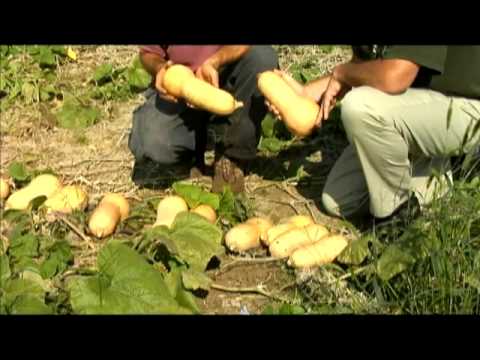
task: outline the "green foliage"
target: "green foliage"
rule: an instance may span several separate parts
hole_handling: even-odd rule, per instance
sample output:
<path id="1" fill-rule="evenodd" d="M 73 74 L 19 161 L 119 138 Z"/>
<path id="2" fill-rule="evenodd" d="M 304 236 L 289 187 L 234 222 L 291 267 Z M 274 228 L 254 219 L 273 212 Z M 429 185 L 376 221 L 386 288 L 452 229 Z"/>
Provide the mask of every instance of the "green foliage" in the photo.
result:
<path id="1" fill-rule="evenodd" d="M 218 210 L 220 205 L 220 199 L 219 195 L 208 192 L 204 190 L 200 187 L 195 185 L 186 184 L 179 182 L 177 182 L 172 185 L 173 190 L 180 196 L 184 198 L 190 208 L 193 208 L 203 204 L 211 206 L 213 209 Z"/>
<path id="2" fill-rule="evenodd" d="M 286 128 L 284 124 L 280 121 L 276 119 L 273 115 L 269 113 L 265 117 L 262 122 L 262 135 L 258 147 L 259 150 L 268 154 L 277 154 L 282 151 L 290 147 L 296 140 Z"/>
<path id="3" fill-rule="evenodd" d="M 96 68 L 92 77 L 92 81 L 95 86 L 91 91 L 91 94 L 93 98 L 105 101 L 110 100 L 125 100 L 146 89 L 151 84 L 151 77 L 143 68 L 137 56 L 130 66 L 125 68 L 116 68 L 111 64 L 102 64 Z"/>
<path id="4" fill-rule="evenodd" d="M 70 129 L 83 129 L 93 125 L 99 120 L 100 114 L 99 110 L 94 107 L 83 105 L 80 102 L 73 99 L 67 99 L 63 104 L 56 114 L 57 121 L 57 125 L 60 127 Z"/>
<path id="5" fill-rule="evenodd" d="M 48 254 L 43 262 L 40 267 L 40 273 L 43 278 L 51 278 L 58 274 L 63 273 L 73 261 L 74 257 L 69 244 L 67 241 L 58 241 L 53 244 L 48 250 Z"/>
<path id="6" fill-rule="evenodd" d="M 285 304 L 277 305 L 277 306 L 270 304 L 265 307 L 265 308 L 262 312 L 263 315 L 304 315 L 306 312 L 304 308 L 300 306 L 283 303 Z"/>
<path id="7" fill-rule="evenodd" d="M 167 261 L 173 258 L 193 269 L 199 271 L 204 271 L 212 258 L 216 256 L 220 256 L 224 251 L 221 243 L 222 239 L 222 231 L 217 227 L 209 222 L 201 216 L 194 213 L 185 212 L 177 215 L 171 230 L 164 226 L 157 226 L 145 232 L 144 237 L 144 241 L 151 244 L 151 252 L 161 252 L 166 249 L 168 253 Z"/>
<path id="8" fill-rule="evenodd" d="M 32 175 L 27 169 L 25 165 L 23 163 L 14 161 L 14 162 L 10 163 L 8 170 L 9 176 L 15 180 L 16 181 L 23 182 L 27 181 L 31 179 Z"/>
<path id="9" fill-rule="evenodd" d="M 155 269 L 140 255 L 125 245 L 115 241 L 111 241 L 103 247 L 97 258 L 98 274 L 91 276 L 83 276 L 72 278 L 68 285 L 71 304 L 75 313 L 80 314 L 187 314 L 193 311 L 180 305 L 175 298 L 178 294 L 171 293 L 172 287 L 167 285 L 161 273 Z"/>

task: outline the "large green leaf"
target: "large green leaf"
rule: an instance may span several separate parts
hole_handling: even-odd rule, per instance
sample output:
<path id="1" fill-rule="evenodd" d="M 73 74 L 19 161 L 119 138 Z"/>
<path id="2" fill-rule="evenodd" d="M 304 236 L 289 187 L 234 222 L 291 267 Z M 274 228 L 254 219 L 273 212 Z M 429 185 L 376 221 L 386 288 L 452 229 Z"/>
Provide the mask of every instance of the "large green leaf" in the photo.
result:
<path id="1" fill-rule="evenodd" d="M 176 182 L 172 187 L 178 195 L 184 198 L 190 208 L 193 208 L 201 204 L 205 204 L 210 206 L 216 210 L 219 208 L 220 202 L 220 197 L 216 194 L 209 193 L 198 186 Z"/>
<path id="2" fill-rule="evenodd" d="M 16 298 L 14 302 L 10 305 L 9 314 L 16 315 L 51 315 L 54 311 L 44 303 L 44 301 L 38 298 L 26 295 L 21 295 Z"/>
<path id="3" fill-rule="evenodd" d="M 32 258 L 30 257 L 24 256 L 14 260 L 16 261 L 12 264 L 13 266 L 12 272 L 15 273 L 20 273 L 24 271 L 31 271 L 39 273 L 39 266 L 36 261 Z"/>
<path id="4" fill-rule="evenodd" d="M 40 267 L 40 273 L 43 278 L 51 278 L 57 274 L 62 273 L 68 268 L 68 264 L 72 262 L 74 258 L 72 253 L 71 248 L 67 241 L 59 241 L 54 244 L 49 250 L 49 254 Z"/>
<path id="5" fill-rule="evenodd" d="M 389 246 L 383 253 L 376 263 L 376 270 L 378 275 L 382 280 L 387 281 L 389 280 L 398 274 L 404 271 L 414 264 L 416 260 L 413 256 L 406 251 L 399 247 L 399 246 L 395 244 Z"/>
<path id="6" fill-rule="evenodd" d="M 192 293 L 186 290 L 182 280 L 182 276 L 185 270 L 185 268 L 175 267 L 166 275 L 164 279 L 167 286 L 171 294 L 180 305 L 186 308 L 191 310 L 194 314 L 200 313 L 200 309 L 199 309 L 194 296 Z"/>
<path id="7" fill-rule="evenodd" d="M 95 124 L 98 120 L 100 116 L 100 111 L 94 107 L 83 106 L 72 101 L 66 101 L 61 108 L 56 114 L 58 125 L 63 128 L 71 129 L 86 128 Z"/>
<path id="8" fill-rule="evenodd" d="M 171 294 L 160 272 L 147 263 L 145 259 L 127 246 L 115 241 L 111 241 L 101 250 L 97 259 L 97 265 L 99 269 L 99 274 L 91 277 L 74 277 L 68 284 L 71 304 L 75 313 L 82 314 L 185 314 L 191 312 L 178 304 Z"/>
<path id="9" fill-rule="evenodd" d="M 53 288 L 52 281 L 47 279 L 44 279 L 40 274 L 38 269 L 26 269 L 19 273 L 20 278 L 29 280 L 37 284 L 46 292 L 51 291 Z"/>
<path id="10" fill-rule="evenodd" d="M 370 237 L 366 236 L 354 241 L 350 242 L 349 246 L 338 256 L 336 260 L 341 263 L 345 264 L 356 265 L 360 265 L 366 258 L 370 254 L 369 245 L 370 241 Z"/>
<path id="11" fill-rule="evenodd" d="M 136 91 L 140 91 L 146 89 L 150 84 L 152 79 L 149 73 L 142 68 L 138 67 L 135 67 L 128 69 L 127 76 L 127 80 L 129 85 L 132 90 Z"/>
<path id="12" fill-rule="evenodd" d="M 212 280 L 203 272 L 196 271 L 191 269 L 187 269 L 182 272 L 182 281 L 183 285 L 186 289 L 194 291 L 200 289 L 209 291 Z"/>
<path id="13" fill-rule="evenodd" d="M 49 314 L 53 311 L 44 303 L 45 296 L 45 292 L 40 285 L 29 279 L 15 279 L 13 280 L 9 280 L 3 289 L 4 293 L 2 301 L 4 308 L 5 306 L 7 314 Z"/>
<path id="14" fill-rule="evenodd" d="M 9 250 L 9 254 L 15 258 L 28 257 L 34 257 L 38 256 L 39 242 L 38 237 L 33 234 L 30 233 L 17 237 L 12 238 Z"/>
<path id="15" fill-rule="evenodd" d="M 199 271 L 204 271 L 211 259 L 215 256 L 219 256 L 223 253 L 224 249 L 222 245 L 222 231 L 217 227 L 198 214 L 185 212 L 179 214 L 176 218 L 169 235 L 178 250 L 179 257 L 187 263 L 190 267 Z"/>

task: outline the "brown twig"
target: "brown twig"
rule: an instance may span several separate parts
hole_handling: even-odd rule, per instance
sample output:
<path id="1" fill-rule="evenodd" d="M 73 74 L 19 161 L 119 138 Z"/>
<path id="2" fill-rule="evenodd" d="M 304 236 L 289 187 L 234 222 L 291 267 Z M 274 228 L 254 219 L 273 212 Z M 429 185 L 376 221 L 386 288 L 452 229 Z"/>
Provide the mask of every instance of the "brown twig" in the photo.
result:
<path id="1" fill-rule="evenodd" d="M 90 249 L 94 249 L 95 248 L 93 244 L 92 245 L 92 240 L 87 236 L 75 225 L 71 222 L 65 217 L 61 215 L 57 215 L 58 218 L 63 222 L 74 232 L 88 245 Z"/>
<path id="2" fill-rule="evenodd" d="M 116 147 L 119 147 L 121 143 L 124 138 L 128 133 L 129 132 L 129 128 L 126 128 L 125 130 L 124 128 L 119 139 L 116 144 Z"/>
<path id="3" fill-rule="evenodd" d="M 226 264 L 219 269 L 215 274 L 217 276 L 222 274 L 228 269 L 232 267 L 237 264 L 244 263 L 254 263 L 258 264 L 274 262 L 282 261 L 282 259 L 275 258 L 271 257 L 257 258 L 251 258 L 235 257 L 234 260 Z"/>
<path id="4" fill-rule="evenodd" d="M 296 281 L 294 281 L 284 286 L 278 290 L 278 293 L 280 293 L 287 289 L 297 285 Z"/>
<path id="5" fill-rule="evenodd" d="M 79 161 L 79 162 L 67 165 L 63 165 L 59 166 L 56 170 L 57 170 L 65 168 L 70 168 L 75 167 L 75 168 L 86 163 L 92 162 L 96 162 L 100 163 L 105 162 L 124 162 L 127 160 L 123 159 L 85 159 L 81 161 Z"/>
<path id="6" fill-rule="evenodd" d="M 335 283 L 341 281 L 345 280 L 366 270 L 371 267 L 371 265 L 368 265 L 361 267 L 347 274 L 345 274 L 333 280 L 328 282 L 327 285 L 330 285 Z"/>
<path id="7" fill-rule="evenodd" d="M 241 288 L 235 287 L 228 287 L 214 283 L 210 285 L 211 288 L 216 290 L 221 291 L 233 293 L 247 293 L 258 294 L 278 301 L 286 303 L 291 303 L 291 301 L 287 299 L 283 298 L 271 293 L 264 290 L 262 286 L 252 287 Z"/>
<path id="8" fill-rule="evenodd" d="M 297 209 L 294 204 L 297 203 L 305 203 L 305 201 L 295 201 L 289 202 L 267 198 L 264 198 L 261 200 L 266 201 L 281 204 L 281 205 L 285 205 L 291 207 L 296 214 L 300 214 L 301 213 L 300 210 Z"/>
<path id="9" fill-rule="evenodd" d="M 80 172 L 82 171 L 74 172 L 63 172 L 62 175 L 67 176 L 75 176 L 73 177 L 79 176 L 79 173 L 81 173 L 83 177 L 97 176 L 100 175 L 104 174 L 108 174 L 112 173 L 112 169 L 108 169 L 106 170 L 99 170 L 87 172 Z M 131 167 L 127 165 L 123 166 L 126 168 L 130 168 Z"/>

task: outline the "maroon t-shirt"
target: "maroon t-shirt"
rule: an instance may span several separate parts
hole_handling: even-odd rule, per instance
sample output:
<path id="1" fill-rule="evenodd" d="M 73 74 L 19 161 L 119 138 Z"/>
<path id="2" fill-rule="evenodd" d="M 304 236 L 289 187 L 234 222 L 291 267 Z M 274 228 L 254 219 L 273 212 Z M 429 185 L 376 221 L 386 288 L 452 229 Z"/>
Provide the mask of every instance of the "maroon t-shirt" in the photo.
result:
<path id="1" fill-rule="evenodd" d="M 142 46 L 140 49 L 141 52 L 148 52 L 157 54 L 167 60 L 190 67 L 194 71 L 207 59 L 219 50 L 223 46 L 219 45 L 150 45 L 148 46 Z"/>

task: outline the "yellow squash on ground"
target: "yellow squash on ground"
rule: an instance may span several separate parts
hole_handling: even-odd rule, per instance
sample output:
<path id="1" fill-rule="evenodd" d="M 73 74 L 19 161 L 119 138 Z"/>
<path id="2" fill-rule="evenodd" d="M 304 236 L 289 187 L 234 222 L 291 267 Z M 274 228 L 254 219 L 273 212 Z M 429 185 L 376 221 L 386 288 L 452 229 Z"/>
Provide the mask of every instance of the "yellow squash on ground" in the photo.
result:
<path id="1" fill-rule="evenodd" d="M 225 236 L 225 244 L 229 250 L 236 252 L 243 252 L 260 246 L 260 232 L 257 226 L 250 224 L 242 223 L 235 226 L 229 230 Z"/>
<path id="2" fill-rule="evenodd" d="M 217 215 L 214 209 L 210 206 L 205 204 L 202 204 L 190 210 L 191 212 L 196 213 L 200 215 L 209 221 L 210 223 L 215 224 L 215 223 L 217 219 Z"/>
<path id="3" fill-rule="evenodd" d="M 153 226 L 157 226 L 164 225 L 170 228 L 172 225 L 177 215 L 182 212 L 188 211 L 188 205 L 182 197 L 174 195 L 170 195 L 161 200 L 158 205 L 157 210 L 157 216 L 156 221 Z"/>
<path id="4" fill-rule="evenodd" d="M 341 235 L 333 235 L 323 238 L 315 243 L 300 248 L 293 252 L 288 262 L 289 265 L 299 268 L 309 268 L 326 264 L 333 262 L 337 256 L 341 254 L 348 244 L 347 239 Z"/>
<path id="5" fill-rule="evenodd" d="M 262 240 L 263 243 L 267 246 L 268 246 L 279 236 L 284 233 L 285 233 L 290 230 L 295 228 L 296 226 L 292 223 L 286 222 L 288 223 L 284 223 L 276 225 L 270 228 L 267 232 L 267 234 L 266 238 Z"/>
<path id="6" fill-rule="evenodd" d="M 122 194 L 108 193 L 101 200 L 89 219 L 89 231 L 95 236 L 99 238 L 103 238 L 113 234 L 119 223 L 127 218 L 129 214 L 129 203 Z"/>
<path id="7" fill-rule="evenodd" d="M 302 227 L 314 224 L 315 223 L 313 219 L 309 216 L 303 215 L 295 215 L 288 218 L 284 221 L 281 223 L 290 223 L 296 226 L 297 227 Z"/>
<path id="8" fill-rule="evenodd" d="M 0 200 L 5 200 L 10 194 L 10 185 L 6 179 L 2 178 L 0 178 Z"/>
<path id="9" fill-rule="evenodd" d="M 105 203 L 110 203 L 116 206 L 117 206 L 118 209 L 120 213 L 120 217 L 121 221 L 125 220 L 129 215 L 129 211 L 130 209 L 129 204 L 127 200 L 122 194 L 112 193 L 107 193 L 102 199 L 100 203 L 100 204 Z"/>
<path id="10" fill-rule="evenodd" d="M 88 204 L 88 194 L 81 187 L 74 185 L 68 185 L 57 190 L 52 196 L 47 199 L 43 205 L 47 210 L 47 212 L 58 212 L 68 214 L 76 210 L 84 211 Z"/>
<path id="11" fill-rule="evenodd" d="M 303 246 L 315 243 L 329 234 L 328 229 L 322 225 L 314 224 L 303 227 L 295 228 L 284 233 L 277 237 L 270 245 L 269 249 L 272 256 L 276 258 L 285 258 L 290 256 L 294 251 Z"/>
<path id="12" fill-rule="evenodd" d="M 260 233 L 260 239 L 262 242 L 266 241 L 268 234 L 269 229 L 273 228 L 273 224 L 269 219 L 258 217 L 254 217 L 249 219 L 244 223 L 249 224 L 256 225 Z"/>
<path id="13" fill-rule="evenodd" d="M 36 177 L 25 187 L 13 193 L 7 200 L 5 205 L 5 209 L 26 210 L 29 206 L 32 200 L 43 195 L 48 198 L 61 188 L 62 185 L 60 181 L 56 176 L 49 174 L 43 174 Z"/>

